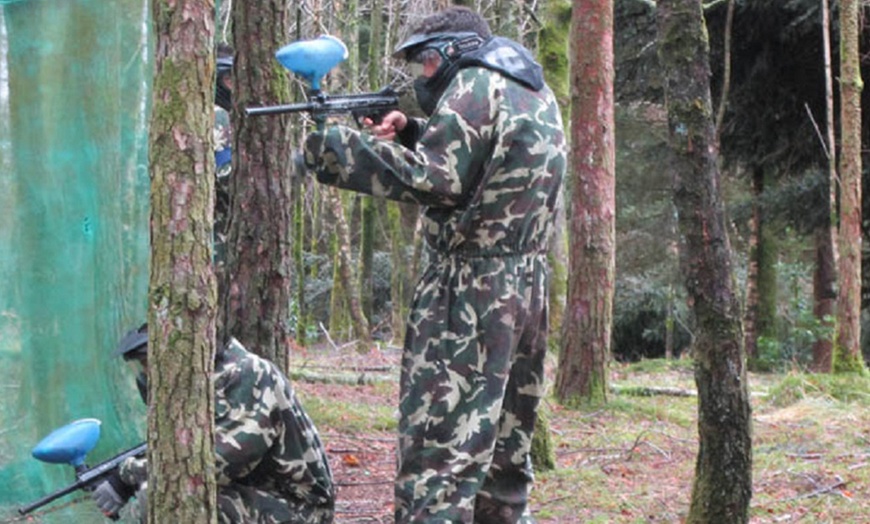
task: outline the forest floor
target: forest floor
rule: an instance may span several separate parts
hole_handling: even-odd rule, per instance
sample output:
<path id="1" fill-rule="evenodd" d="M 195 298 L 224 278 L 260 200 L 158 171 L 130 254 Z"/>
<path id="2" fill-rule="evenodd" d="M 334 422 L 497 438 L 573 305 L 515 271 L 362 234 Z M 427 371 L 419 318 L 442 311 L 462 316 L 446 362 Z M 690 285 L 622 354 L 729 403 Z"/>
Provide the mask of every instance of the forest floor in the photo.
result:
<path id="1" fill-rule="evenodd" d="M 538 523 L 678 523 L 684 520 L 689 507 L 697 446 L 697 402 L 691 362 L 649 360 L 635 364 L 612 366 L 612 393 L 607 404 L 569 411 L 548 398 L 543 407 L 549 416 L 556 452 L 556 469 L 537 473 L 530 505 Z M 835 378 L 789 373 L 750 375 L 753 410 L 753 496 L 751 506 L 751 523 L 870 523 L 870 379 L 858 377 Z M 396 413 L 400 350 L 393 348 L 362 354 L 350 350 L 319 348 L 293 353 L 291 366 L 298 395 L 317 426 L 328 452 L 337 488 L 337 523 L 392 523 Z"/>

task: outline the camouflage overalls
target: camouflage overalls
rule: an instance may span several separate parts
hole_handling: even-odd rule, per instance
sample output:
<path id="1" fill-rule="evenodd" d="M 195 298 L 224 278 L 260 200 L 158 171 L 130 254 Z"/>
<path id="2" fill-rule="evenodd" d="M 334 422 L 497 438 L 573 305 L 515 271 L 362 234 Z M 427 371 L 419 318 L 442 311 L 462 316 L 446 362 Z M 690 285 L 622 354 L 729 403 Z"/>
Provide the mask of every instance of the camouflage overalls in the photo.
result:
<path id="1" fill-rule="evenodd" d="M 217 361 L 214 379 L 216 407 L 215 434 L 219 519 L 220 523 L 265 523 L 322 524 L 332 522 L 334 510 L 334 489 L 327 458 L 316 429 L 300 404 L 288 379 L 270 362 L 247 351 L 233 339 Z M 122 480 L 132 486 L 143 486 L 147 480 L 146 459 L 128 459 L 119 469 Z M 145 510 L 134 504 L 132 510 L 140 520 Z M 140 502 L 145 493 L 139 492 L 137 498 Z"/>
<path id="2" fill-rule="evenodd" d="M 460 69 L 428 122 L 412 120 L 400 144 L 383 141 L 340 125 L 310 136 L 306 143 L 306 165 L 316 170 L 319 181 L 347 189 L 426 205 L 422 228 L 434 256 L 417 286 L 408 325 L 402 364 L 397 478 L 395 486 L 397 522 L 533 522 L 526 503 L 533 480 L 529 452 L 538 403 L 544 392 L 544 358 L 546 349 L 548 269 L 545 254 L 566 163 L 562 124 L 557 104 L 549 88 L 534 92 L 494 71 L 478 67 Z"/>

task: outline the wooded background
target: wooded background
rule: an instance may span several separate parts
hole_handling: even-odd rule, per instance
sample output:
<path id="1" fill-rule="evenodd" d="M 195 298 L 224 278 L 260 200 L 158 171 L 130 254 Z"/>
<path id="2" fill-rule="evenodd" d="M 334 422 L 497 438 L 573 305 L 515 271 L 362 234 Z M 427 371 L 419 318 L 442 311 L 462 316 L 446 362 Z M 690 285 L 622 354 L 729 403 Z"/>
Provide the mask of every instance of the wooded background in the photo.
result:
<path id="1" fill-rule="evenodd" d="M 716 380 L 710 370 L 735 368 L 734 378 L 745 378 L 744 355 L 751 370 L 863 371 L 861 348 L 870 290 L 864 245 L 866 200 L 861 191 L 868 123 L 860 118 L 862 103 L 860 48 L 868 41 L 859 17 L 867 8 L 857 1 L 673 0 L 577 0 L 548 2 L 467 2 L 488 19 L 495 33 L 522 41 L 539 59 L 562 105 L 572 139 L 573 164 L 566 181 L 565 205 L 552 246 L 552 348 L 585 376 L 560 392 L 561 401 L 606 394 L 608 361 L 691 355 L 697 363 L 696 379 L 711 400 L 720 392 L 733 396 L 732 414 L 741 420 L 734 439 L 746 437 L 745 384 Z M 152 260 L 167 265 L 152 273 L 150 319 L 169 335 L 154 346 L 207 364 L 214 335 L 231 334 L 285 367 L 288 350 L 351 346 L 365 352 L 378 345 L 400 345 L 415 277 L 428 256 L 419 239 L 419 209 L 323 187 L 294 169 L 293 156 L 311 123 L 304 116 L 252 119 L 242 116 L 245 107 L 302 100 L 306 87 L 279 67 L 273 53 L 283 44 L 327 33 L 343 38 L 351 52 L 349 60 L 329 75 L 325 88 L 332 93 L 374 91 L 389 83 L 404 93 L 402 108 L 416 113 L 407 72 L 389 54 L 415 23 L 444 2 L 365 2 L 162 2 L 113 2 L 116 23 L 89 14 L 94 2 L 81 0 L 56 11 L 46 0 L 3 3 L 2 166 L 12 172 L 3 206 L 16 209 L 31 194 L 32 180 L 63 189 L 68 182 L 36 161 L 65 146 L 90 153 L 89 146 L 112 144 L 114 153 L 74 174 L 137 173 L 117 183 L 126 204 L 117 232 L 93 227 L 86 213 L 81 229 L 89 250 L 109 259 L 104 243 L 142 242 L 143 163 L 151 174 Z M 76 367 L 28 348 L 59 346 L 65 322 L 83 321 L 61 307 L 51 317 L 35 316 L 44 291 L 74 277 L 34 271 L 20 255 L 4 255 L 3 354 L 18 370 L 44 361 L 55 378 Z M 213 51 L 220 42 L 234 46 L 233 167 L 227 265 L 212 278 L 207 256 L 212 193 L 213 160 L 202 152 L 214 145 L 207 124 L 214 77 Z M 125 299 L 105 305 L 112 318 L 88 323 L 93 334 L 79 340 L 81 346 L 105 348 L 141 314 L 142 272 L 131 264 L 109 285 L 98 278 L 105 263 L 87 278 L 100 295 L 123 294 Z M 48 236 L 61 226 L 41 217 L 68 209 L 40 198 L 36 213 L 4 217 L 0 233 L 10 246 L 29 238 L 27 253 L 53 252 L 57 266 L 74 259 L 63 248 L 83 243 Z M 91 95 L 69 104 L 58 91 L 47 104 L 36 87 L 91 80 L 55 49 L 83 49 L 80 64 L 106 63 Z M 132 135 L 118 132 L 102 103 L 133 116 Z M 101 54 L 107 36 L 122 50 L 122 21 L 127 27 L 136 51 Z M 27 387 L 9 405 L 60 404 Z M 37 410 L 44 426 L 59 424 L 70 408 Z M 599 140 L 602 154 L 585 166 L 581 140 Z M 62 131 L 46 125 L 67 110 L 75 124 Z M 150 118 L 150 158 L 142 162 L 145 120 Z M 181 219 L 172 215 L 180 195 L 188 196 Z M 183 156 L 172 155 L 178 144 L 196 144 Z M 44 33 L 45 48 L 35 50 L 33 35 Z M 77 131 L 90 138 L 86 148 L 75 143 Z M 584 67 L 603 76 L 594 87 Z M 196 262 L 178 256 L 177 249 L 190 249 Z M 10 304 L 23 295 L 29 301 L 24 309 Z M 136 73 L 137 83 L 112 81 Z M 680 200 L 697 189 L 705 198 Z M 159 496 L 148 504 L 171 509 Z M 80 296 L 72 285 L 62 296 Z M 125 159 L 118 148 L 137 152 Z M 71 276 L 82 267 L 66 264 Z M 184 176 L 161 176 L 176 169 Z M 101 362 L 99 375 L 112 370 Z M 594 122 L 597 132 L 581 131 Z"/>

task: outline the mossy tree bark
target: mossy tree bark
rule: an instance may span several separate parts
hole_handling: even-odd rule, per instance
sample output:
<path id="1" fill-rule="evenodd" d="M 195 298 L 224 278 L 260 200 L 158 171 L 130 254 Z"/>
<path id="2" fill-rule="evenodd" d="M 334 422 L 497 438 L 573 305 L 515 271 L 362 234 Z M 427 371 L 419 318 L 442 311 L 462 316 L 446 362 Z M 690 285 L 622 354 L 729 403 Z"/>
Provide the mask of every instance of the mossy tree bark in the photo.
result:
<path id="1" fill-rule="evenodd" d="M 760 354 L 758 342 L 761 337 L 769 339 L 775 338 L 778 297 L 778 284 L 776 263 L 778 259 L 777 246 L 769 214 L 765 212 L 761 203 L 765 190 L 770 184 L 770 177 L 762 167 L 756 166 L 752 173 L 753 208 L 750 223 L 750 249 L 747 282 L 744 342 L 746 355 L 750 360 L 750 366 L 760 358 L 766 357 Z M 769 358 L 774 355 L 765 355 Z"/>
<path id="2" fill-rule="evenodd" d="M 572 82 L 571 157 L 572 170 L 568 177 L 569 201 L 568 222 L 570 258 L 567 299 L 563 325 L 559 366 L 556 377 L 556 394 L 563 403 L 581 400 L 606 400 L 607 396 L 614 287 L 615 247 L 615 129 L 613 83 L 613 0 L 576 0 L 573 5 L 571 39 Z"/>
<path id="3" fill-rule="evenodd" d="M 571 115 L 569 56 L 569 37 L 571 21 L 571 3 L 565 0 L 553 0 L 548 3 L 545 13 L 543 26 L 538 34 L 538 58 L 544 69 L 546 81 L 553 91 L 560 105 L 563 121 L 567 127 Z M 548 258 L 551 269 L 549 307 L 551 333 L 555 332 L 562 327 L 567 291 L 568 258 L 567 247 L 568 241 L 565 220 L 564 197 L 558 207 L 558 214 L 556 220 Z M 550 347 L 554 347 L 553 342 L 558 339 L 554 336 Z"/>
<path id="4" fill-rule="evenodd" d="M 742 340 L 740 314 L 731 263 L 731 252 L 721 196 L 718 151 L 710 93 L 709 44 L 700 0 L 659 0 L 657 7 L 659 53 L 662 67 L 666 74 L 666 100 L 675 194 L 679 225 L 686 247 L 685 283 L 697 323 L 695 346 L 695 374 L 699 403 L 699 446 L 688 523 L 747 523 L 752 489 L 751 417 Z"/>
<path id="5" fill-rule="evenodd" d="M 149 298 L 149 367 L 148 455 L 149 461 L 148 510 L 150 522 L 214 523 L 217 519 L 217 489 L 214 471 L 214 394 L 211 380 L 214 364 L 216 304 L 216 284 L 212 264 L 212 246 L 215 168 L 213 135 L 215 66 L 213 49 L 215 13 L 214 3 L 204 0 L 176 2 L 154 1 L 155 71 L 149 143 L 152 212 L 151 225 L 152 250 Z"/>
<path id="6" fill-rule="evenodd" d="M 284 103 L 290 99 L 290 76 L 274 58 L 275 50 L 288 43 L 293 5 L 275 0 L 257 0 L 249 2 L 234 2 L 232 7 L 233 45 L 236 51 L 233 74 L 234 84 L 232 120 L 233 136 L 233 170 L 230 183 L 231 209 L 228 223 L 227 266 L 221 287 L 222 323 L 224 330 L 219 338 L 236 337 L 250 350 L 274 362 L 282 369 L 287 370 L 291 333 L 290 317 L 292 256 L 291 245 L 291 228 L 292 214 L 290 169 L 292 151 L 290 118 L 284 117 L 243 118 L 244 107 Z"/>
<path id="7" fill-rule="evenodd" d="M 862 2 L 858 0 L 841 0 L 840 5 L 840 46 L 841 142 L 840 173 L 839 258 L 838 270 L 839 290 L 837 306 L 838 332 L 834 350 L 833 367 L 834 372 L 864 372 L 864 367 L 860 348 L 861 260 L 862 233 L 861 228 L 861 93 L 863 86 L 860 68 L 859 41 L 859 15 Z"/>

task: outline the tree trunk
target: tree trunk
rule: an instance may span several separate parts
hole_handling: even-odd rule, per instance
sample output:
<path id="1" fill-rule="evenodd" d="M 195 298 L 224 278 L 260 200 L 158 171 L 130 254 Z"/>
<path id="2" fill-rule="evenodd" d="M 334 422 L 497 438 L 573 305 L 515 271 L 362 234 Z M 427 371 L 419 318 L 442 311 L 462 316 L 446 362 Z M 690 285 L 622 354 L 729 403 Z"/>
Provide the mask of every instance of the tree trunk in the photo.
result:
<path id="1" fill-rule="evenodd" d="M 374 264 L 375 242 L 375 228 L 377 209 L 377 203 L 374 197 L 366 195 L 360 195 L 361 203 L 360 265 L 360 294 L 362 311 L 366 318 L 370 319 L 374 318 Z M 371 92 L 379 90 L 381 79 L 381 65 L 380 61 L 383 36 L 383 6 L 381 0 L 373 0 L 369 17 L 369 40 L 366 56 L 368 67 L 368 76 L 366 90 Z M 359 36 L 359 28 L 354 32 Z M 351 19 L 357 20 L 358 16 Z"/>
<path id="2" fill-rule="evenodd" d="M 838 333 L 833 362 L 833 372 L 860 371 L 864 369 L 860 348 L 861 230 L 861 96 L 862 85 L 859 50 L 859 10 L 862 3 L 858 0 L 842 0 L 840 4 L 841 64 L 840 86 L 841 98 L 840 216 L 839 225 L 839 290 L 837 307 Z"/>
<path id="3" fill-rule="evenodd" d="M 563 124 L 567 126 L 570 121 L 570 71 L 568 38 L 570 33 L 572 11 L 570 2 L 563 0 L 554 0 L 547 6 L 543 25 L 538 36 L 538 58 L 544 69 L 545 78 L 560 105 Z M 548 261 L 551 272 L 549 284 L 549 325 L 550 333 L 557 333 L 562 329 L 567 292 L 568 264 L 568 243 L 565 219 L 565 210 L 564 191 L 559 194 L 560 201 L 557 205 L 552 237 L 548 253 Z M 552 469 L 556 466 L 553 451 L 554 446 L 550 426 L 544 411 L 540 410 L 538 414 L 534 432 L 532 437 L 531 458 L 536 471 Z M 559 347 L 560 339 L 552 336 L 549 342 L 550 347 Z"/>
<path id="4" fill-rule="evenodd" d="M 700 0 L 658 0 L 658 41 L 661 65 L 666 74 L 666 97 L 670 143 L 672 150 L 675 196 L 681 232 L 686 241 L 685 283 L 697 322 L 695 345 L 695 377 L 699 398 L 699 445 L 691 503 L 686 523 L 725 522 L 735 524 L 748 523 L 752 481 L 751 415 L 742 342 L 739 304 L 735 295 L 730 246 L 719 185 L 718 153 L 709 86 L 709 49 Z"/>
<path id="5" fill-rule="evenodd" d="M 836 326 L 837 287 L 838 283 L 837 268 L 838 261 L 837 242 L 837 183 L 838 179 L 835 131 L 835 119 L 831 43 L 830 0 L 821 0 L 822 16 L 823 59 L 825 74 L 825 91 L 826 111 L 825 142 L 827 146 L 828 174 L 827 223 L 815 233 L 816 259 L 814 273 L 814 313 L 816 320 L 825 328 L 814 343 L 812 369 L 817 372 L 830 373 L 832 369 L 834 341 Z"/>
<path id="6" fill-rule="evenodd" d="M 342 197 L 335 188 L 325 187 L 324 192 L 331 208 L 335 222 L 335 235 L 333 264 L 335 264 L 335 276 L 333 288 L 333 294 L 343 290 L 346 301 L 347 311 L 351 317 L 353 334 L 358 340 L 357 347 L 361 352 L 369 350 L 371 345 L 370 327 L 369 322 L 362 310 L 358 283 L 354 280 L 353 261 L 350 255 L 351 249 L 350 233 L 342 203 Z M 342 306 L 341 301 L 333 297 L 330 315 L 330 327 L 335 330 L 332 318 L 342 314 L 337 310 Z"/>
<path id="7" fill-rule="evenodd" d="M 293 251 L 294 271 L 296 279 L 296 285 L 294 291 L 294 297 L 291 308 L 291 318 L 294 322 L 293 326 L 297 343 L 304 347 L 306 343 L 307 309 L 305 301 L 305 280 L 307 276 L 305 271 L 304 258 L 306 243 L 305 239 L 306 223 L 304 211 L 304 198 L 303 191 L 306 186 L 304 180 L 297 177 L 291 185 L 291 197 L 293 213 Z"/>
<path id="8" fill-rule="evenodd" d="M 749 237 L 748 244 L 749 248 L 745 295 L 744 334 L 745 353 L 750 361 L 758 357 L 758 338 L 757 321 L 760 301 L 758 285 L 759 273 L 759 264 L 758 255 L 760 240 L 759 240 L 761 224 L 760 196 L 761 190 L 758 178 L 760 170 L 756 168 L 752 174 L 752 207 L 749 222 Z"/>
<path id="9" fill-rule="evenodd" d="M 224 327 L 220 340 L 232 335 L 250 350 L 274 362 L 283 370 L 287 371 L 291 329 L 290 318 L 292 252 L 290 247 L 292 211 L 289 170 L 291 166 L 290 119 L 285 117 L 242 118 L 243 107 L 283 103 L 290 98 L 290 75 L 278 66 L 273 54 L 279 47 L 287 43 L 292 13 L 288 4 L 277 0 L 259 0 L 251 2 L 234 2 L 232 7 L 233 27 L 233 43 L 236 51 L 233 74 L 234 83 L 232 120 L 234 135 L 233 171 L 230 184 L 231 208 L 227 246 L 227 268 L 221 290 L 222 323 Z"/>
<path id="10" fill-rule="evenodd" d="M 778 360 L 779 355 L 762 355 L 758 347 L 759 338 L 763 337 L 769 340 L 775 340 L 776 332 L 778 285 L 776 264 L 777 260 L 777 244 L 761 202 L 768 182 L 768 176 L 762 168 L 755 167 L 752 174 L 753 205 L 751 223 L 751 233 L 749 263 L 749 273 L 747 280 L 746 329 L 744 335 L 746 353 L 750 361 L 750 366 L 760 358 L 764 358 Z"/>
<path id="11" fill-rule="evenodd" d="M 817 229 L 814 235 L 815 253 L 815 263 L 813 276 L 814 316 L 821 324 L 825 328 L 813 345 L 812 370 L 818 373 L 831 373 L 832 367 L 834 320 L 836 313 L 836 263 L 834 257 L 834 237 L 832 229 L 828 223 Z"/>
<path id="12" fill-rule="evenodd" d="M 615 251 L 615 157 L 613 78 L 613 0 L 576 0 L 572 15 L 572 103 L 573 111 L 571 127 L 573 180 L 569 182 L 571 211 L 567 213 L 570 244 L 570 265 L 565 320 L 563 326 L 559 364 L 556 379 L 556 394 L 563 403 L 578 400 L 606 400 L 607 396 L 614 285 Z"/>
<path id="13" fill-rule="evenodd" d="M 214 392 L 211 380 L 214 364 L 216 304 L 216 284 L 212 264 L 213 215 L 215 178 L 213 125 L 214 119 L 214 3 L 190 0 L 180 5 L 159 0 L 153 3 L 156 58 L 151 123 L 149 135 L 152 209 L 151 230 L 152 246 L 149 319 L 148 511 L 150 522 L 214 523 L 217 519 L 217 487 L 214 472 Z"/>
<path id="14" fill-rule="evenodd" d="M 413 256 L 413 248 L 415 241 L 416 224 L 420 216 L 419 206 L 393 201 L 386 202 L 391 244 L 391 312 L 392 338 L 400 343 L 404 340 L 407 318 L 413 291 L 416 272 Z"/>
<path id="15" fill-rule="evenodd" d="M 538 44 L 539 48 L 538 55 L 543 68 L 547 83 L 553 91 L 560 105 L 563 121 L 566 125 L 570 122 L 571 104 L 568 46 L 572 10 L 570 2 L 563 0 L 552 0 L 547 7 L 543 26 L 540 31 Z M 551 271 L 549 297 L 550 333 L 558 333 L 562 326 L 565 308 L 565 301 L 567 294 L 568 256 L 567 249 L 568 243 L 565 219 L 564 197 L 558 206 L 548 258 Z M 559 339 L 554 336 L 551 345 Z M 566 193 L 562 191 L 560 198 Z"/>

